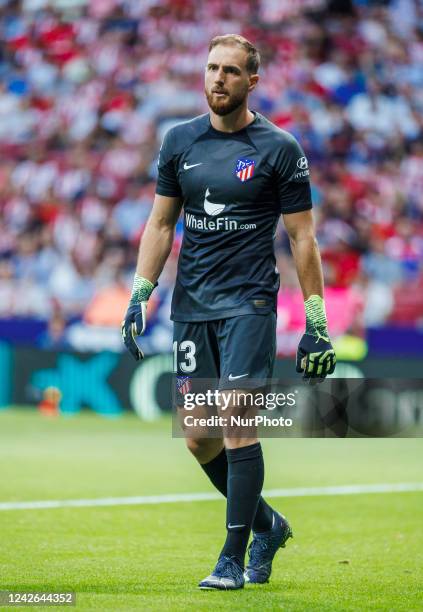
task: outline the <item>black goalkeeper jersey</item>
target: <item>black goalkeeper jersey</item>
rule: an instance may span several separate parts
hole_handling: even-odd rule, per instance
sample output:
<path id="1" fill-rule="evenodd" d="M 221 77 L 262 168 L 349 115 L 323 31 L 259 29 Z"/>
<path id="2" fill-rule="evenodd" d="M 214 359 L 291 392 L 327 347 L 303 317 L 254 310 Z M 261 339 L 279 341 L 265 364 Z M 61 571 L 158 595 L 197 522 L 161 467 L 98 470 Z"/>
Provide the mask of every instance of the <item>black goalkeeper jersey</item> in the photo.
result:
<path id="1" fill-rule="evenodd" d="M 184 233 L 178 265 L 178 272 L 172 301 L 171 318 L 176 321 L 193 321 L 216 320 L 250 313 L 263 314 L 276 310 L 276 299 L 279 283 L 274 251 L 274 235 L 280 214 L 292 213 L 307 210 L 312 207 L 307 160 L 302 149 L 293 136 L 278 128 L 260 114 L 256 112 L 253 122 L 238 132 L 228 133 L 213 129 L 208 113 L 176 126 L 167 132 L 159 156 L 159 172 L 156 193 L 165 196 L 179 196 L 183 199 Z"/>

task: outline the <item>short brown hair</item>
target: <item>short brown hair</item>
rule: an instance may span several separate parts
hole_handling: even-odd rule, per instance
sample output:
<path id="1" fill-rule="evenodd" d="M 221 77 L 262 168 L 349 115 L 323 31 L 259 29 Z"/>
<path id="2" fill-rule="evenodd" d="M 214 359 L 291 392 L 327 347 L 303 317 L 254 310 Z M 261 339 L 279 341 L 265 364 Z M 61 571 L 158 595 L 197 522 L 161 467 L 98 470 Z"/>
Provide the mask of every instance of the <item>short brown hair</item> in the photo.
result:
<path id="1" fill-rule="evenodd" d="M 209 48 L 209 52 L 215 47 L 219 45 L 237 45 L 243 48 L 247 53 L 247 57 L 246 68 L 249 74 L 255 74 L 258 72 L 260 65 L 260 55 L 256 47 L 243 36 L 235 34 L 229 34 L 225 35 L 217 36 L 210 41 Z"/>

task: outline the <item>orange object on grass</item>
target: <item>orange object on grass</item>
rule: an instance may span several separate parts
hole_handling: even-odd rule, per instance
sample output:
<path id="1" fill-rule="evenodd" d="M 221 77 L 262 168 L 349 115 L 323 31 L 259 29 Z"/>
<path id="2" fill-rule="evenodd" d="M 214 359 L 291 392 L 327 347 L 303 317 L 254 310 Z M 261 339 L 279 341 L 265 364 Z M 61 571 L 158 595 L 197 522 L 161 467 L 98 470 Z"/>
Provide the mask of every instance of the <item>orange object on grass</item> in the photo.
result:
<path id="1" fill-rule="evenodd" d="M 60 401 L 62 397 L 61 391 L 56 387 L 47 387 L 43 393 L 43 398 L 39 404 L 38 403 L 38 408 L 44 416 L 57 416 L 59 413 L 59 409 Z"/>

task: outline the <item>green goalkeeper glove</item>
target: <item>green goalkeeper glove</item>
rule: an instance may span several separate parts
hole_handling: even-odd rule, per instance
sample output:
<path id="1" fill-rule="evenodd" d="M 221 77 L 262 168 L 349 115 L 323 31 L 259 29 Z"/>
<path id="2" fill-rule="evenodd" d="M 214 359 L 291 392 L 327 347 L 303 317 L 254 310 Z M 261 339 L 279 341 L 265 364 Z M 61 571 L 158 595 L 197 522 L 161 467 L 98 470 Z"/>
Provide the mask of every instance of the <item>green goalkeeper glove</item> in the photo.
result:
<path id="1" fill-rule="evenodd" d="M 302 373 L 304 379 L 318 379 L 322 380 L 329 374 L 334 373 L 336 362 L 336 356 L 330 341 L 327 326 L 327 322 L 324 301 L 319 295 L 312 295 L 305 301 L 306 319 L 306 329 L 305 333 L 302 337 L 298 347 L 296 361 L 296 371 Z"/>
<path id="2" fill-rule="evenodd" d="M 144 359 L 144 353 L 137 343 L 135 337 L 143 334 L 146 328 L 147 320 L 147 304 L 153 290 L 158 285 L 152 283 L 147 279 L 136 274 L 134 280 L 133 288 L 131 297 L 124 321 L 122 322 L 121 331 L 123 341 L 126 347 L 136 360 Z"/>

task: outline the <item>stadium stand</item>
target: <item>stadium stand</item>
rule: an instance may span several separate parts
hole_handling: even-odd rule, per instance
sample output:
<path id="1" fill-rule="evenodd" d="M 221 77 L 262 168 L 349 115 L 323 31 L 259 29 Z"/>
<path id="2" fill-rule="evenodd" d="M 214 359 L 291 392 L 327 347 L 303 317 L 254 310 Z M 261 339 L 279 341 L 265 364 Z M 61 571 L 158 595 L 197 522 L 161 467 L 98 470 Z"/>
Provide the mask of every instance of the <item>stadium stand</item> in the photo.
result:
<path id="1" fill-rule="evenodd" d="M 250 106 L 299 138 L 310 161 L 317 226 L 327 287 L 351 303 L 340 333 L 361 327 L 406 323 L 418 326 L 423 323 L 423 300 L 413 299 L 423 286 L 423 3 L 410 0 L 341 2 L 264 0 L 90 0 L 0 0 L 0 318 L 9 319 L 19 317 L 54 320 L 56 330 L 67 326 L 119 326 L 119 309 L 99 307 L 112 299 L 124 304 L 131 287 L 138 243 L 153 200 L 157 155 L 164 132 L 174 123 L 207 111 L 202 86 L 208 39 L 217 34 L 238 31 L 256 43 L 262 54 L 261 81 Z M 179 222 L 173 252 L 160 282 L 145 351 L 157 351 L 170 346 L 169 305 L 182 229 Z M 276 237 L 277 257 L 285 297 L 295 303 L 298 287 L 286 236 L 281 227 Z M 297 329 L 281 303 L 279 333 Z M 41 337 L 40 346 L 49 346 L 48 329 Z M 74 331 L 65 341 L 81 336 Z M 105 345 L 118 347 L 116 338 Z"/>

